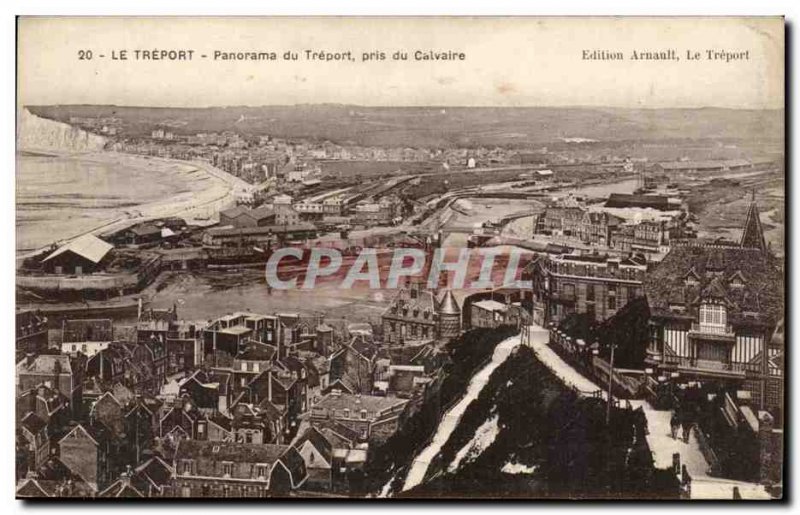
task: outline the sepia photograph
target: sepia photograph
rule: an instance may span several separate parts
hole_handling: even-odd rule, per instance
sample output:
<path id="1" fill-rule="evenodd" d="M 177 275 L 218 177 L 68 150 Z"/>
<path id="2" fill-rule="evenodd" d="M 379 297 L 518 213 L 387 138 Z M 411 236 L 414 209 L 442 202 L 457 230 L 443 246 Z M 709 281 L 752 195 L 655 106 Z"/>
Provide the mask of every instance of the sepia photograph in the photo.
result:
<path id="1" fill-rule="evenodd" d="M 27 502 L 93 499 L 178 500 L 430 500 L 777 501 L 785 499 L 786 142 L 784 17 L 227 17 L 21 16 L 16 19 L 15 263 L 15 493 Z"/>

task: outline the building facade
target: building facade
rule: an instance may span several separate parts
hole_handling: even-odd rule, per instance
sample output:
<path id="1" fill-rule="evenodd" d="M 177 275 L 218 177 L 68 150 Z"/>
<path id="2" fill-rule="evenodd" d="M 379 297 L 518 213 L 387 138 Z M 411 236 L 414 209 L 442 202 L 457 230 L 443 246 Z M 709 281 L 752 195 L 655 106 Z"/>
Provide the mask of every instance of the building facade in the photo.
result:
<path id="1" fill-rule="evenodd" d="M 773 410 L 782 408 L 784 347 L 781 328 L 784 308 L 782 271 L 778 260 L 767 250 L 757 208 L 754 203 L 749 209 L 741 242 L 686 242 L 675 246 L 646 279 L 645 288 L 651 312 L 651 339 L 648 349 L 648 363 L 660 371 L 728 384 L 751 392 L 754 401 L 763 409 Z"/>
<path id="2" fill-rule="evenodd" d="M 596 321 L 600 322 L 609 318 L 631 300 L 643 295 L 643 283 L 647 270 L 646 260 L 640 256 L 620 258 L 597 254 L 583 255 L 568 254 L 558 256 L 540 255 L 526 267 L 526 276 L 532 281 L 533 291 L 533 310 L 534 322 L 541 325 L 559 322 L 572 313 L 587 314 Z"/>

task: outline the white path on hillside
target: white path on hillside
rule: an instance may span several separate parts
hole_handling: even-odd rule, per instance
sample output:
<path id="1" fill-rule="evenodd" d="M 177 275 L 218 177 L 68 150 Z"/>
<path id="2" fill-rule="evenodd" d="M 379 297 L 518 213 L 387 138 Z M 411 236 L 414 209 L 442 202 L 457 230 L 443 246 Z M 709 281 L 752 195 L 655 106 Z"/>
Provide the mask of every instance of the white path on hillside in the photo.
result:
<path id="1" fill-rule="evenodd" d="M 691 499 L 732 499 L 734 486 L 737 486 L 743 499 L 771 499 L 769 495 L 761 485 L 712 477 L 708 476 L 709 466 L 693 433 L 687 443 L 671 437 L 669 422 L 671 413 L 665 410 L 656 410 L 646 400 L 632 400 L 631 405 L 635 408 L 642 407 L 647 419 L 648 429 L 647 442 L 653 454 L 654 464 L 657 468 L 667 468 L 671 466 L 673 453 L 680 453 L 681 463 L 685 464 L 692 479 Z M 531 337 L 530 345 L 541 362 L 565 384 L 576 388 L 586 395 L 600 388 L 564 361 L 548 345 L 550 332 L 538 326 L 530 326 Z M 603 400 L 608 397 L 603 391 Z"/>
<path id="2" fill-rule="evenodd" d="M 549 331 L 539 326 L 534 325 L 530 327 L 530 339 L 529 344 L 539 360 L 541 362 L 568 387 L 577 389 L 582 396 L 591 396 L 594 392 L 601 391 L 602 399 L 606 399 L 608 395 L 601 388 L 580 373 L 567 363 L 548 345 L 549 341 Z"/>
<path id="3" fill-rule="evenodd" d="M 405 480 L 403 491 L 408 490 L 420 484 L 424 479 L 431 461 L 436 457 L 442 447 L 446 443 L 457 426 L 463 414 L 471 402 L 477 398 L 482 390 L 488 382 L 491 375 L 509 356 L 514 349 L 521 343 L 518 335 L 505 340 L 497 345 L 494 351 L 491 362 L 473 376 L 462 399 L 444 414 L 429 445 L 421 451 L 414 460 Z"/>

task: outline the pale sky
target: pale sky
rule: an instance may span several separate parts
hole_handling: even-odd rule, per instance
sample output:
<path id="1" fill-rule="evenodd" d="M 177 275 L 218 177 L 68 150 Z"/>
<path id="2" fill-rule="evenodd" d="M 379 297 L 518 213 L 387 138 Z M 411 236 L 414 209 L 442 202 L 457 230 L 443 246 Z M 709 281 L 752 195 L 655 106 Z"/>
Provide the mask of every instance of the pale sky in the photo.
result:
<path id="1" fill-rule="evenodd" d="M 18 47 L 18 92 L 20 104 L 102 104 L 187 107 L 231 105 L 287 105 L 305 103 L 335 103 L 364 105 L 561 106 L 782 108 L 784 104 L 784 26 L 782 18 L 527 18 L 23 18 L 19 20 Z M 327 63 L 279 60 L 287 49 L 302 53 L 306 50 L 351 51 L 358 62 Z M 191 62 L 133 61 L 133 50 L 195 50 Z M 277 52 L 279 61 L 251 62 L 213 61 L 214 50 Z M 420 62 L 413 59 L 414 50 L 457 51 L 467 55 L 464 61 Z M 675 49 L 680 61 L 630 61 L 633 50 L 653 51 Z M 706 50 L 749 51 L 749 59 L 725 63 L 706 59 Z M 625 61 L 582 60 L 583 50 L 623 52 Z M 363 52 L 384 51 L 388 60 L 380 62 L 360 62 Z M 411 54 L 406 62 L 391 61 L 391 55 L 399 49 Z M 111 53 L 128 50 L 128 61 L 111 61 Z M 701 52 L 701 60 L 687 61 L 687 51 Z M 80 50 L 92 51 L 92 60 L 78 60 Z"/>

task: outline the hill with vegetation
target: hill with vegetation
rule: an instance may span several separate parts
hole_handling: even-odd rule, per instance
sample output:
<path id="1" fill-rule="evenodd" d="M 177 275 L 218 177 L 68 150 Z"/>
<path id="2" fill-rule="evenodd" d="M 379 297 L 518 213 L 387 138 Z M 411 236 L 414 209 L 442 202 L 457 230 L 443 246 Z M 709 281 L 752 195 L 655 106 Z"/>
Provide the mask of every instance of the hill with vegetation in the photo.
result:
<path id="1" fill-rule="evenodd" d="M 670 472 L 656 469 L 645 437 L 646 421 L 643 411 L 613 408 L 610 425 L 606 425 L 606 405 L 601 399 L 583 398 L 567 388 L 538 360 L 530 348 L 520 345 L 493 373 L 481 392 L 469 405 L 452 433 L 429 466 L 423 482 L 410 490 L 402 491 L 403 482 L 415 457 L 431 438 L 446 407 L 463 395 L 470 378 L 494 347 L 508 335 L 485 330 L 468 332 L 451 345 L 452 360 L 440 389 L 428 395 L 399 431 L 382 446 L 371 450 L 365 472 L 351 481 L 358 494 L 432 498 L 622 498 L 674 498 L 678 496 L 678 483 Z"/>

